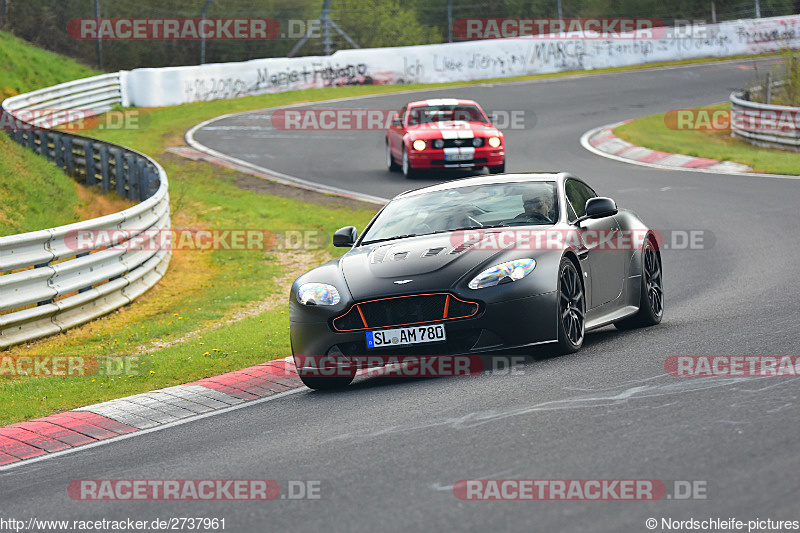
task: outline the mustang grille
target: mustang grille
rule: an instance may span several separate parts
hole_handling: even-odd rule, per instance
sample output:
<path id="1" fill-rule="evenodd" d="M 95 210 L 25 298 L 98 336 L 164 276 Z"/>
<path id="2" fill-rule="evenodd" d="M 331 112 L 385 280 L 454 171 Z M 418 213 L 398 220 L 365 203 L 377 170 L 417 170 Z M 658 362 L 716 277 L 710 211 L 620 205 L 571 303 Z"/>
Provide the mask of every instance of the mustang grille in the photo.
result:
<path id="1" fill-rule="evenodd" d="M 362 302 L 355 304 L 346 312 L 333 320 L 333 328 L 338 331 L 351 331 L 375 328 L 395 327 L 463 318 L 467 318 L 476 314 L 479 307 L 477 303 L 462 300 L 448 293 L 436 293 L 432 294 L 392 297 Z"/>
<path id="2" fill-rule="evenodd" d="M 473 138 L 463 138 L 459 139 L 444 139 L 444 148 L 450 148 L 455 147 L 468 148 L 466 147 L 473 148 Z M 481 142 L 485 143 L 485 140 Z"/>

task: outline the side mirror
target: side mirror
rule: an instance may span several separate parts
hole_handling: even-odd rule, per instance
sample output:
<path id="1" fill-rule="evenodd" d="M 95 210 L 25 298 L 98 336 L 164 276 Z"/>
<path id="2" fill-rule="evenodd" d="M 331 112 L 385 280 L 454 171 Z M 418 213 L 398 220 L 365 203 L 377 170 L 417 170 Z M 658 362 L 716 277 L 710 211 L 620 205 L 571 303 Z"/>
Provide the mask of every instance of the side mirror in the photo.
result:
<path id="1" fill-rule="evenodd" d="M 396 113 L 392 116 L 391 122 L 391 126 L 402 126 L 402 123 L 398 114 Z"/>
<path id="2" fill-rule="evenodd" d="M 333 245 L 336 247 L 353 247 L 358 235 L 356 227 L 351 226 L 347 226 L 336 231 L 333 236 Z"/>
<path id="3" fill-rule="evenodd" d="M 616 204 L 613 199 L 605 197 L 597 197 L 588 199 L 585 205 L 586 215 L 578 218 L 574 223 L 578 224 L 583 221 L 589 219 L 599 219 L 615 215 L 618 211 Z"/>
<path id="4" fill-rule="evenodd" d="M 587 217 L 592 219 L 603 218 L 617 214 L 618 210 L 616 204 L 613 199 L 605 197 L 595 197 L 587 200 L 585 207 Z"/>

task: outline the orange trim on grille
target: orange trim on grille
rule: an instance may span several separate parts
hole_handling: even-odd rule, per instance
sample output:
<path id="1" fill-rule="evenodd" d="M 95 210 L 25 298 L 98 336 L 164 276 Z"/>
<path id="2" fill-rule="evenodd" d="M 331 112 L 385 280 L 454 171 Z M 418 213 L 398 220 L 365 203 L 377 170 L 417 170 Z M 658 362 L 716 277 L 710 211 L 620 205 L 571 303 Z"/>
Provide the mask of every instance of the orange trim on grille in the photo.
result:
<path id="1" fill-rule="evenodd" d="M 363 323 L 365 328 L 367 328 L 369 327 L 362 311 L 360 306 L 358 305 L 354 306 L 356 307 L 358 311 Z"/>
<path id="2" fill-rule="evenodd" d="M 439 293 L 429 293 L 406 295 L 374 299 L 354 304 L 345 312 L 332 320 L 333 327 L 336 331 L 343 332 L 347 332 L 360 331 L 368 329 L 382 329 L 400 327 L 439 322 L 445 320 L 452 320 L 472 317 L 478 313 L 480 305 L 476 302 L 461 299 L 449 293 L 437 292 Z M 381 301 L 424 296 L 435 296 L 437 295 L 445 295 L 446 297 L 444 314 L 443 318 L 418 322 L 394 324 L 369 328 L 365 318 L 360 306 L 362 305 Z M 355 306 L 364 325 L 364 328 L 344 329 L 339 329 L 335 324 L 337 320 L 347 315 L 352 311 Z M 474 311 L 468 315 L 452 317 L 448 317 L 450 298 L 475 307 Z"/>

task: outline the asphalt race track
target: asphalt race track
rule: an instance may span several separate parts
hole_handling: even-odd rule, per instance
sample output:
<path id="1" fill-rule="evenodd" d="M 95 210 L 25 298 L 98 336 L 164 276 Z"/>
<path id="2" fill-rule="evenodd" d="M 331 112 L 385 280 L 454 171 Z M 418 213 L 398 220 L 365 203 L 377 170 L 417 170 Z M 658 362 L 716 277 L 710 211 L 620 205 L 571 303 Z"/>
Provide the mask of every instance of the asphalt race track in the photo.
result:
<path id="1" fill-rule="evenodd" d="M 661 326 L 622 333 L 610 327 L 588 334 L 582 352 L 569 356 L 529 359 L 522 374 L 440 379 L 359 378 L 345 391 L 329 393 L 302 389 L 274 400 L 27 465 L 0 474 L 4 516 L 61 519 L 162 518 L 196 516 L 225 518 L 228 531 L 644 531 L 647 518 L 680 520 L 718 518 L 798 520 L 798 378 L 677 378 L 664 373 L 665 360 L 671 355 L 798 355 L 796 332 L 800 317 L 797 283 L 800 184 L 796 180 L 657 170 L 624 164 L 593 155 L 578 144 L 579 137 L 589 128 L 652 113 L 725 101 L 730 91 L 752 81 L 752 61 L 481 86 L 324 104 L 319 108 L 397 109 L 408 100 L 452 95 L 478 100 L 486 110 L 528 110 L 536 114 L 536 125 L 523 130 L 507 130 L 508 171 L 561 170 L 572 171 L 659 230 L 704 230 L 714 237 L 711 249 L 663 251 L 667 311 Z M 386 197 L 439 179 L 408 180 L 384 169 L 383 132 L 284 132 L 269 128 L 268 112 L 253 112 L 215 122 L 197 132 L 196 139 L 209 147 L 272 170 L 346 189 Z M 65 489 L 72 479 L 275 479 L 284 490 L 289 480 L 320 480 L 320 500 L 253 502 L 84 502 L 71 500 Z M 636 502 L 590 501 L 494 502 L 457 500 L 451 488 L 458 480 L 480 478 L 563 479 L 646 479 L 706 481 L 707 499 Z"/>

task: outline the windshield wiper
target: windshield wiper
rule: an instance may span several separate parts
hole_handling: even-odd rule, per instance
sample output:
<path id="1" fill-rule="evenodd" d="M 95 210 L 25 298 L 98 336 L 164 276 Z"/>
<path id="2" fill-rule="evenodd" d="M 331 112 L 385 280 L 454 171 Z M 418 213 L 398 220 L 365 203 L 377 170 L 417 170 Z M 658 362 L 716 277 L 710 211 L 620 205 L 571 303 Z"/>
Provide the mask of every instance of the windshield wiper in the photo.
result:
<path id="1" fill-rule="evenodd" d="M 361 242 L 363 243 L 360 244 L 365 245 L 394 240 L 413 237 L 419 236 L 416 234 L 406 234 L 384 238 Z"/>
<path id="2" fill-rule="evenodd" d="M 487 225 L 475 228 L 468 228 L 471 229 L 486 229 L 499 228 L 510 227 L 510 225 L 506 223 L 500 223 L 502 224 Z"/>

